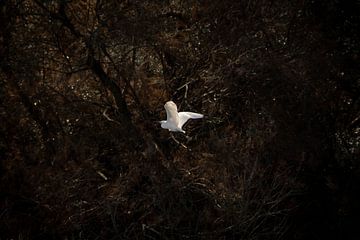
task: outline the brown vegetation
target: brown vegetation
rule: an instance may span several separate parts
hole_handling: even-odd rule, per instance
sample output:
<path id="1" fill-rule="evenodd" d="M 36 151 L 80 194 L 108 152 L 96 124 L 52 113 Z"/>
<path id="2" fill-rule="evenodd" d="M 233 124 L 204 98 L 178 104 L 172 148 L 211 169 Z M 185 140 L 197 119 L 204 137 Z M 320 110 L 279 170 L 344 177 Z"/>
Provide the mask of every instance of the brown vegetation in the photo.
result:
<path id="1" fill-rule="evenodd" d="M 348 239 L 357 232 L 355 217 L 359 214 L 359 198 L 356 193 L 360 190 L 359 154 L 360 134 L 359 98 L 360 94 L 359 55 L 359 2 L 319 1 L 217 1 L 136 0 L 132 1 L 72 1 L 8 0 L 0 3 L 0 239 Z M 180 109 L 201 112 L 206 116 L 203 120 L 190 122 L 186 127 L 186 135 L 163 130 L 157 121 L 165 118 L 163 104 L 170 99 L 174 100 Z"/>

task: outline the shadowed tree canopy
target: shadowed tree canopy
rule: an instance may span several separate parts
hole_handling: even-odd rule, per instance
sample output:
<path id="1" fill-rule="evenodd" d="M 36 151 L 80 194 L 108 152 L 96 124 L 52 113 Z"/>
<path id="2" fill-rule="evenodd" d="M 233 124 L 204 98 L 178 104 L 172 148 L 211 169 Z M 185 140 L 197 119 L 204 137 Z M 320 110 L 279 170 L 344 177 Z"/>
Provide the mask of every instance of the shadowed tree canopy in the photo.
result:
<path id="1" fill-rule="evenodd" d="M 147 0 L 106 1 L 100 0 L 74 1 L 10 0 L 0 2 L 0 237 L 7 239 L 67 238 L 80 239 L 314 239 L 320 236 L 325 239 L 352 239 L 353 233 L 359 235 L 355 220 L 359 213 L 360 157 L 360 35 L 360 1 L 245 1 L 215 0 L 211 1 Z M 159 120 L 165 119 L 164 103 L 172 99 L 180 110 L 204 113 L 204 119 L 187 123 L 184 127 L 186 134 L 169 132 L 160 128 Z"/>

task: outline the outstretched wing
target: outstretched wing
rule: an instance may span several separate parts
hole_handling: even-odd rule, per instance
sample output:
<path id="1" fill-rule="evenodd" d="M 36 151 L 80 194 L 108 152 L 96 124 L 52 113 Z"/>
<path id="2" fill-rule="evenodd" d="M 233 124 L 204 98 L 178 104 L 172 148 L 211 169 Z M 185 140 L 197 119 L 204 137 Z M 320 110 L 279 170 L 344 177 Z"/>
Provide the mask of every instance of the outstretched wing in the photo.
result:
<path id="1" fill-rule="evenodd" d="M 202 114 L 190 112 L 180 112 L 178 113 L 179 117 L 179 123 L 178 127 L 181 128 L 182 128 L 183 125 L 190 119 L 197 119 L 202 118 L 205 116 Z"/>
<path id="2" fill-rule="evenodd" d="M 172 101 L 168 101 L 164 106 L 165 109 L 167 114 L 167 121 L 170 125 L 170 123 L 174 124 L 174 126 L 178 126 L 179 122 L 179 116 L 177 111 L 177 107 L 175 103 Z"/>

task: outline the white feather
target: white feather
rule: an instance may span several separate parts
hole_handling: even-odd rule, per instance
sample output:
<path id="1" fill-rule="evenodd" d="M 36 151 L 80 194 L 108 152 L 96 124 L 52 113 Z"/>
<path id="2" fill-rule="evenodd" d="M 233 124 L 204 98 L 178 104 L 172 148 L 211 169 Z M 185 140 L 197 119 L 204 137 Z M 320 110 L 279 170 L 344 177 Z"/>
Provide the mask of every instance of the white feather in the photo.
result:
<path id="1" fill-rule="evenodd" d="M 165 121 L 161 121 L 161 127 L 170 131 L 177 131 L 185 133 L 185 132 L 182 128 L 183 125 L 190 119 L 196 119 L 203 118 L 204 115 L 198 113 L 190 112 L 180 112 L 178 113 L 176 104 L 172 101 L 168 101 L 164 106 L 165 109 L 167 114 L 167 120 Z"/>
<path id="2" fill-rule="evenodd" d="M 180 112 L 178 113 L 179 117 L 179 125 L 178 125 L 181 129 L 183 125 L 190 119 L 196 119 L 203 118 L 203 114 L 196 113 L 192 112 Z"/>

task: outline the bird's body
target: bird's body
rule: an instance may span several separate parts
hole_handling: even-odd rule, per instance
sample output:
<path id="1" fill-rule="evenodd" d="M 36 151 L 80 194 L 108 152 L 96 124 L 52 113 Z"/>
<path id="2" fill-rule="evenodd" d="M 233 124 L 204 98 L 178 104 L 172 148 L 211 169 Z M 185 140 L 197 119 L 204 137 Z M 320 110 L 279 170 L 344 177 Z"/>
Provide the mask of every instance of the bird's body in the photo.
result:
<path id="1" fill-rule="evenodd" d="M 167 129 L 170 131 L 178 131 L 184 133 L 186 132 L 182 129 L 182 127 L 189 119 L 194 119 L 203 118 L 203 115 L 198 113 L 188 112 L 179 112 L 178 113 L 176 104 L 172 101 L 168 101 L 164 106 L 165 109 L 167 114 L 167 120 L 161 121 L 160 120 L 161 126 L 162 128 Z"/>

